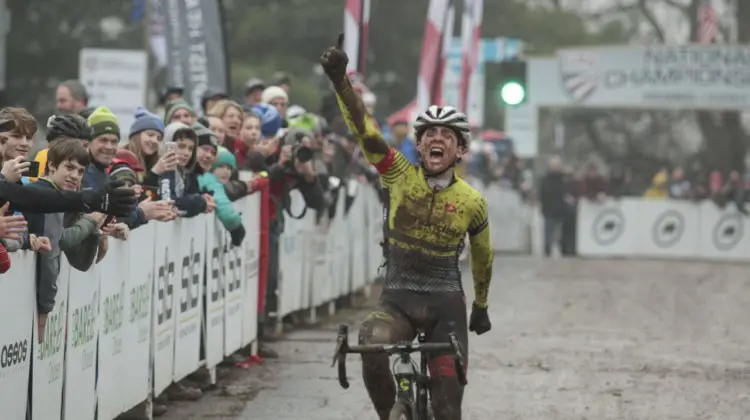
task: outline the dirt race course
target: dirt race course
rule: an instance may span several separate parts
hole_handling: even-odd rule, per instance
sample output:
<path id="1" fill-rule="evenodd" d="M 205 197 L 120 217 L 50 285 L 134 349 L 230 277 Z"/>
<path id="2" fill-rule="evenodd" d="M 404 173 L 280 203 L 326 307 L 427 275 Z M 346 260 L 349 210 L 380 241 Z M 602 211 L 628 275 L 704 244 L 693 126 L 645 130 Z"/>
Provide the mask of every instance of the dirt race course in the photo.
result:
<path id="1" fill-rule="evenodd" d="M 750 419 L 750 266 L 680 262 L 573 260 L 542 260 L 529 257 L 497 257 L 490 297 L 490 314 L 494 328 L 484 336 L 470 338 L 469 384 L 463 406 L 464 420 L 515 419 L 654 419 Z M 356 325 L 363 315 L 363 311 L 346 311 L 324 326 L 290 333 L 273 345 L 281 357 L 247 369 L 229 369 L 216 391 L 211 391 L 198 402 L 174 404 L 162 419 L 323 420 L 376 419 L 363 388 L 358 360 L 352 356 L 348 371 L 353 386 L 347 391 L 340 389 L 330 364 L 336 325 L 342 319 Z M 470 274 L 464 277 L 470 294 Z"/>

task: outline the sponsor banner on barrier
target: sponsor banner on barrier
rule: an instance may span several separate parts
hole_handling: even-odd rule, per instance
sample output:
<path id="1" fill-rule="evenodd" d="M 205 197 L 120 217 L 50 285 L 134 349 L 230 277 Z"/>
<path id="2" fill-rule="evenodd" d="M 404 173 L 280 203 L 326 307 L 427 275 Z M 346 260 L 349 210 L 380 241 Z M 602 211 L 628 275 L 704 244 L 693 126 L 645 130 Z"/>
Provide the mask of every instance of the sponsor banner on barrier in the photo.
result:
<path id="1" fill-rule="evenodd" d="M 33 420 L 59 420 L 61 415 L 63 391 L 63 365 L 64 361 L 65 329 L 68 305 L 68 288 L 71 267 L 63 256 L 57 282 L 57 294 L 54 308 L 48 315 L 42 341 L 39 344 L 38 328 L 33 327 L 34 359 L 32 377 L 32 408 Z M 34 315 L 34 326 L 38 322 L 36 310 L 30 310 Z M 16 252 L 13 256 L 13 265 L 16 261 L 15 256 L 24 255 Z M 34 254 L 28 253 L 33 260 Z"/>
<path id="2" fill-rule="evenodd" d="M 128 265 L 129 275 L 126 281 L 126 300 L 123 338 L 124 344 L 121 370 L 122 375 L 116 380 L 119 399 L 122 405 L 123 410 L 127 410 L 146 399 L 151 385 L 150 374 L 151 331 L 153 307 L 154 261 L 154 246 L 156 230 L 156 224 L 151 223 L 130 232 L 130 237 L 125 243 L 128 249 Z"/>
<path id="3" fill-rule="evenodd" d="M 316 307 L 326 302 L 329 295 L 330 282 L 328 276 L 328 266 L 327 251 L 328 247 L 327 230 L 324 226 L 316 226 L 315 232 L 312 235 L 311 247 L 309 251 L 312 255 L 312 270 L 311 303 L 312 307 Z"/>
<path id="4" fill-rule="evenodd" d="M 634 222 L 631 228 L 636 229 L 637 242 L 633 254 L 649 257 L 697 257 L 699 253 L 700 213 L 698 206 L 690 202 L 670 201 L 656 201 L 642 200 L 635 206 L 637 212 L 627 217 Z"/>
<path id="5" fill-rule="evenodd" d="M 153 303 L 152 350 L 154 367 L 153 376 L 153 384 L 154 394 L 158 395 L 166 389 L 172 381 L 174 361 L 175 323 L 175 298 L 177 283 L 176 279 L 179 266 L 177 260 L 179 254 L 180 238 L 177 228 L 177 222 L 156 224 L 156 234 L 154 254 L 155 278 L 153 293 Z"/>
<path id="6" fill-rule="evenodd" d="M 109 419 L 115 417 L 125 410 L 120 394 L 123 386 L 122 379 L 127 376 L 127 368 L 123 350 L 129 344 L 124 340 L 125 312 L 127 297 L 127 283 L 130 275 L 129 271 L 129 247 L 127 243 L 110 237 L 108 241 L 108 250 L 109 258 L 104 258 L 98 265 L 101 317 L 98 341 L 98 379 L 97 383 L 98 403 L 98 414 L 100 418 Z"/>
<path id="7" fill-rule="evenodd" d="M 178 240 L 175 244 L 179 244 L 179 252 L 177 262 L 177 284 L 175 296 L 176 319 L 175 346 L 180 351 L 175 351 L 173 380 L 178 381 L 198 369 L 200 360 L 201 318 L 203 303 L 202 299 L 203 287 L 203 275 L 206 250 L 206 215 L 200 215 L 192 218 L 179 220 L 177 224 L 176 236 Z"/>
<path id="8" fill-rule="evenodd" d="M 244 241 L 244 277 L 245 279 L 244 292 L 245 299 L 243 311 L 243 324 L 242 345 L 245 346 L 253 342 L 257 338 L 258 322 L 258 310 L 256 309 L 258 298 L 259 276 L 260 235 L 247 235 Z M 260 216 L 261 194 L 255 194 L 246 198 L 242 204 L 243 208 L 243 223 L 246 229 L 250 232 L 260 232 L 261 214 Z"/>
<path id="9" fill-rule="evenodd" d="M 707 201 L 700 204 L 701 221 L 700 226 L 700 245 L 699 252 L 701 257 L 708 260 L 729 261 L 750 261 L 750 235 L 746 235 L 750 230 L 750 218 L 738 211 L 733 203 L 728 204 L 724 209 L 720 209 L 713 202 Z"/>
<path id="10" fill-rule="evenodd" d="M 628 220 L 628 214 L 632 217 L 637 214 L 636 210 L 637 200 L 630 199 L 612 200 L 606 200 L 599 203 L 584 199 L 579 201 L 578 208 L 577 233 L 577 249 L 579 254 L 583 256 L 628 256 L 633 254 L 636 246 L 636 230 L 631 228 L 632 220 Z"/>
<path id="11" fill-rule="evenodd" d="M 64 390 L 65 388 L 64 409 L 64 418 L 68 419 L 93 420 L 95 416 L 96 396 L 96 381 L 97 341 L 100 325 L 99 313 L 100 309 L 99 291 L 98 266 L 94 266 L 85 273 L 71 268 L 69 283 L 69 306 L 67 320 L 67 329 L 68 339 L 66 345 Z"/>
<path id="12" fill-rule="evenodd" d="M 244 288 L 242 279 L 243 267 L 243 260 L 244 256 L 242 247 L 234 247 L 231 243 L 231 239 L 230 235 L 224 235 L 223 271 L 225 290 L 224 352 L 225 356 L 229 356 L 242 346 L 242 332 L 243 310 L 245 300 L 243 294 Z"/>
<path id="13" fill-rule="evenodd" d="M 2 417 L 10 419 L 24 419 L 27 411 L 28 393 L 28 384 L 30 369 L 30 363 L 34 350 L 32 342 L 33 315 L 36 305 L 35 283 L 33 280 L 35 263 L 33 254 L 24 252 L 17 252 L 12 255 L 11 269 L 2 276 L 0 283 L 0 305 L 3 309 L 3 327 L 0 331 L 0 407 L 2 407 Z"/>
<path id="14" fill-rule="evenodd" d="M 206 272 L 207 276 L 206 282 L 207 288 L 206 311 L 205 315 L 206 329 L 205 339 L 206 347 L 206 362 L 208 367 L 212 367 L 221 362 L 224 356 L 224 326 L 225 298 L 224 277 L 222 270 L 224 236 L 228 234 L 219 221 L 213 218 L 208 218 L 206 222 L 208 231 L 206 241 L 208 255 Z"/>

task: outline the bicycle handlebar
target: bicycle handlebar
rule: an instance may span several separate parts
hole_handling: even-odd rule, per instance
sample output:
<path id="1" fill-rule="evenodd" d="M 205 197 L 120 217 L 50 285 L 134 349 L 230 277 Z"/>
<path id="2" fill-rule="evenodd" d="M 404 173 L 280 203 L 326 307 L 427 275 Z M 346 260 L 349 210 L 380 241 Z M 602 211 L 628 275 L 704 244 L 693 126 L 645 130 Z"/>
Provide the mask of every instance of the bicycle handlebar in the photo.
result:
<path id="1" fill-rule="evenodd" d="M 442 351 L 450 351 L 454 354 L 455 366 L 458 380 L 461 385 L 466 385 L 467 381 L 464 360 L 458 340 L 455 333 L 449 333 L 449 343 L 409 343 L 378 345 L 364 345 L 348 346 L 348 326 L 340 323 L 339 327 L 336 347 L 332 367 L 338 362 L 338 380 L 343 389 L 349 389 L 349 384 L 346 373 L 346 354 L 386 354 L 391 355 L 395 354 L 428 353 Z"/>

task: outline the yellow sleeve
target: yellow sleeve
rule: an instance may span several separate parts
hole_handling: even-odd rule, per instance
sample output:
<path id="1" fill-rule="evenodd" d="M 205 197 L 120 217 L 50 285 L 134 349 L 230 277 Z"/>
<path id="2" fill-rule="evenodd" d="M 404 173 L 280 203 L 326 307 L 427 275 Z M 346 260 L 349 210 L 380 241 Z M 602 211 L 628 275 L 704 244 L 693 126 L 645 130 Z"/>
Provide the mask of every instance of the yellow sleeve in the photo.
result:
<path id="1" fill-rule="evenodd" d="M 482 197 L 479 205 L 470 223 L 468 232 L 470 239 L 470 258 L 475 294 L 474 303 L 479 307 L 486 308 L 488 304 L 488 295 L 492 274 L 493 256 L 493 251 L 491 243 L 486 200 Z"/>

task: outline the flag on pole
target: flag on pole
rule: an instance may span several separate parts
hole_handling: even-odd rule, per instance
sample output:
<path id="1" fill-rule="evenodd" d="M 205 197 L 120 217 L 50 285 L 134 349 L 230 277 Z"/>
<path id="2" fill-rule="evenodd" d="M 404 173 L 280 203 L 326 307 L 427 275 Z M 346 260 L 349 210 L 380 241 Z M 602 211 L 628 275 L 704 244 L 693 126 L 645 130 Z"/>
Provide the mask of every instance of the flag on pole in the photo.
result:
<path id="1" fill-rule="evenodd" d="M 697 20 L 698 24 L 697 28 L 697 40 L 699 44 L 711 44 L 714 42 L 718 32 L 717 16 L 711 0 L 701 0 L 697 10 Z"/>

